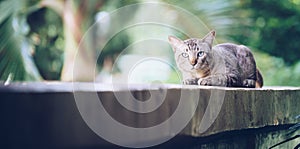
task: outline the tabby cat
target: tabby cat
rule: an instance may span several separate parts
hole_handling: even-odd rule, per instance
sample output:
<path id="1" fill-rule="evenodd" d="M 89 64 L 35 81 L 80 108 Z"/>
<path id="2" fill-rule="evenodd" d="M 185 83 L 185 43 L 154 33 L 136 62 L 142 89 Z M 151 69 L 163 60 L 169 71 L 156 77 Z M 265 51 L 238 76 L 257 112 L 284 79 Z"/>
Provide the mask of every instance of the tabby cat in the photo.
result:
<path id="1" fill-rule="evenodd" d="M 256 63 L 250 49 L 243 45 L 238 45 L 230 43 L 225 43 L 212 46 L 216 33 L 212 31 L 202 39 L 191 38 L 183 41 L 173 36 L 169 36 L 169 42 L 173 49 L 175 56 L 175 60 L 179 69 L 182 73 L 183 79 L 183 84 L 194 84 L 212 86 L 240 87 L 244 87 L 251 88 L 257 87 L 258 88 L 263 86 L 263 79 L 261 74 L 257 68 Z"/>

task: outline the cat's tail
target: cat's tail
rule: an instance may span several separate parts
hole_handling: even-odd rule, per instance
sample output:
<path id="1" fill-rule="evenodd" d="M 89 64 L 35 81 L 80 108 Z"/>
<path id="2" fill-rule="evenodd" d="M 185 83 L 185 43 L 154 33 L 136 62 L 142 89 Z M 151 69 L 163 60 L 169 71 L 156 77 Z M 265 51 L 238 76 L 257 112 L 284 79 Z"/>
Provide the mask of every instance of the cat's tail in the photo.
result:
<path id="1" fill-rule="evenodd" d="M 257 67 L 256 72 L 256 78 L 257 76 L 256 82 L 256 86 L 254 87 L 258 88 L 261 88 L 263 85 L 263 79 L 262 75 Z"/>

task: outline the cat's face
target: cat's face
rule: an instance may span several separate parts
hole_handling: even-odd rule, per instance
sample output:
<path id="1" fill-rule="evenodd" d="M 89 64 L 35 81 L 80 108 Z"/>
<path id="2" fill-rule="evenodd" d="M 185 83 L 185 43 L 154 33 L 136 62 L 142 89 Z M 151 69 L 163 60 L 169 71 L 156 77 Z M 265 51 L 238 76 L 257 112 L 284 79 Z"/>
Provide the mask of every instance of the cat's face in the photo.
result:
<path id="1" fill-rule="evenodd" d="M 175 60 L 177 64 L 180 69 L 188 72 L 201 71 L 205 71 L 209 69 L 209 64 L 211 57 L 211 51 L 213 40 L 215 36 L 215 31 L 211 31 L 210 33 L 206 35 L 203 39 L 197 39 L 193 38 L 189 39 L 183 41 L 173 36 L 169 36 L 169 42 L 171 45 L 173 49 L 175 56 Z"/>

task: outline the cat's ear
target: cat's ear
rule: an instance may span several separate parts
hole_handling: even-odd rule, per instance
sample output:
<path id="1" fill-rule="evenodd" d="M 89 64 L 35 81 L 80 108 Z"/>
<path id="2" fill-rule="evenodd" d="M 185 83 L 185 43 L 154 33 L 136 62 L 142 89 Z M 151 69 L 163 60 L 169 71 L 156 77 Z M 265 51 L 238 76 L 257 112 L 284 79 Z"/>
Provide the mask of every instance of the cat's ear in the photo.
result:
<path id="1" fill-rule="evenodd" d="M 217 33 L 213 30 L 205 36 L 202 40 L 207 43 L 211 46 L 212 46 L 214 38 L 215 38 L 216 34 Z"/>
<path id="2" fill-rule="evenodd" d="M 169 43 L 170 43 L 174 51 L 177 49 L 180 49 L 180 46 L 181 48 L 184 43 L 181 39 L 179 39 L 176 37 L 172 36 L 168 36 Z"/>

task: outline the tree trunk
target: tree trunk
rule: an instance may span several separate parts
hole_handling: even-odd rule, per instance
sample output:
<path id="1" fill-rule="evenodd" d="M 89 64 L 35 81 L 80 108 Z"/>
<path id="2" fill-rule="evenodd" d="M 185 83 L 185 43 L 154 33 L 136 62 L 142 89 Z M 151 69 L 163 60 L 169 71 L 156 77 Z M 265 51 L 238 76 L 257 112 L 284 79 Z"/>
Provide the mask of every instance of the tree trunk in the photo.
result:
<path id="1" fill-rule="evenodd" d="M 61 81 L 93 81 L 96 72 L 95 69 L 96 64 L 95 55 L 93 57 L 94 49 L 88 49 L 89 41 L 85 39 L 81 41 L 86 29 L 83 25 L 85 22 L 84 18 L 89 18 L 88 14 L 84 14 L 81 9 L 85 10 L 80 5 L 77 9 L 73 1 L 64 1 L 64 8 L 62 16 L 64 26 L 65 48 L 64 63 L 61 76 Z"/>

